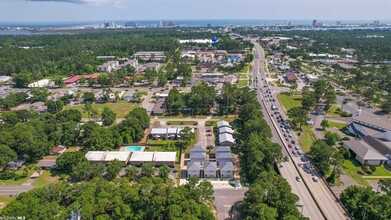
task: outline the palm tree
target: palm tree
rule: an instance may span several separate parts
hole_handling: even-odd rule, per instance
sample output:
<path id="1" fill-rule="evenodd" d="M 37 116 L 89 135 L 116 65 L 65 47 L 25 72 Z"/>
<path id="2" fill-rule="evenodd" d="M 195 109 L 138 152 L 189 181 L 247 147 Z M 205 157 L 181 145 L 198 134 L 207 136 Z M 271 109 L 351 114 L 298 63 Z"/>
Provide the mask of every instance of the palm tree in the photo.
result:
<path id="1" fill-rule="evenodd" d="M 85 104 L 85 105 L 83 109 L 84 112 L 87 113 L 89 120 L 90 122 L 91 116 L 91 115 L 93 111 L 92 105 L 89 103 Z"/>

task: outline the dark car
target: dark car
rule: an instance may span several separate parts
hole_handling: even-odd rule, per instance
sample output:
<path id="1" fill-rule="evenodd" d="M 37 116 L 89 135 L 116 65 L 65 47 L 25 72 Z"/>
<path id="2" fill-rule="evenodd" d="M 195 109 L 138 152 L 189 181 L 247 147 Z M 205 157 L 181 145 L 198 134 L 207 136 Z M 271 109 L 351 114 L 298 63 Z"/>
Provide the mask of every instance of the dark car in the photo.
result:
<path id="1" fill-rule="evenodd" d="M 292 140 L 291 143 L 294 144 L 296 143 L 295 140 Z"/>
<path id="2" fill-rule="evenodd" d="M 287 145 L 289 146 L 287 147 L 292 148 L 292 145 L 290 144 Z"/>

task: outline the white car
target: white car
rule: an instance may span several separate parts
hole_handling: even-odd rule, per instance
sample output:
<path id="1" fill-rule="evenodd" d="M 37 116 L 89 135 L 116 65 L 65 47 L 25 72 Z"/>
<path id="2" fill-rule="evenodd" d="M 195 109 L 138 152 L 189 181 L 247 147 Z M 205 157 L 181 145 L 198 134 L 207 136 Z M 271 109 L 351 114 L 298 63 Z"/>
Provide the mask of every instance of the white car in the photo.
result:
<path id="1" fill-rule="evenodd" d="M 296 176 L 296 180 L 299 182 L 301 182 L 301 178 L 298 176 Z"/>

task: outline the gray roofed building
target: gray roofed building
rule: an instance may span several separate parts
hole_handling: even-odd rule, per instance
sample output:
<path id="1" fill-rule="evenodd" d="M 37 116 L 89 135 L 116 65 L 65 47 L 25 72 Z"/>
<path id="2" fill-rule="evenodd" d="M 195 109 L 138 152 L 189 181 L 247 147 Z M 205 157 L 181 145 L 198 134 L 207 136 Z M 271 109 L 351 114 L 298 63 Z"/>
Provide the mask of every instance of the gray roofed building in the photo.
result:
<path id="1" fill-rule="evenodd" d="M 39 161 L 37 165 L 39 167 L 43 169 L 52 168 L 54 168 L 56 164 L 56 159 L 43 159 Z"/>
<path id="2" fill-rule="evenodd" d="M 230 153 L 231 152 L 231 148 L 228 146 L 216 146 L 215 148 L 215 152 L 229 152 Z"/>
<path id="3" fill-rule="evenodd" d="M 222 127 L 230 127 L 231 128 L 230 124 L 228 122 L 224 121 L 218 121 L 217 124 L 217 128 L 220 129 Z"/>
<path id="4" fill-rule="evenodd" d="M 388 159 L 373 148 L 366 142 L 362 140 L 354 140 L 352 141 L 348 141 L 344 142 L 344 148 L 348 150 L 350 150 L 356 154 L 355 159 L 361 163 L 362 164 L 367 163 L 371 165 L 383 165 Z"/>
<path id="5" fill-rule="evenodd" d="M 200 162 L 204 161 L 206 158 L 206 153 L 204 152 L 194 152 L 190 153 L 190 160 L 193 162 L 197 161 Z"/>
<path id="6" fill-rule="evenodd" d="M 234 132 L 234 130 L 230 127 L 224 126 L 219 128 L 219 132 L 220 134 L 224 133 L 233 134 Z"/>
<path id="7" fill-rule="evenodd" d="M 202 146 L 193 146 L 190 148 L 190 152 L 206 152 L 206 147 Z"/>
<path id="8" fill-rule="evenodd" d="M 224 134 L 219 134 L 219 142 L 221 146 L 228 146 L 232 147 L 235 143 L 235 140 L 232 135 L 227 133 L 222 133 Z"/>
<path id="9" fill-rule="evenodd" d="M 192 161 L 187 163 L 187 177 L 194 177 L 199 178 L 200 176 L 201 166 L 201 162 L 197 161 Z"/>
<path id="10" fill-rule="evenodd" d="M 225 162 L 232 162 L 232 156 L 230 152 L 216 152 L 216 161 L 220 163 Z"/>
<path id="11" fill-rule="evenodd" d="M 232 162 L 222 162 L 224 163 L 220 163 L 220 172 L 221 178 L 232 178 L 234 173 L 234 167 Z"/>
<path id="12" fill-rule="evenodd" d="M 205 162 L 204 165 L 203 169 L 204 171 L 204 177 L 207 178 L 216 178 L 217 176 L 217 163 L 215 162 Z"/>

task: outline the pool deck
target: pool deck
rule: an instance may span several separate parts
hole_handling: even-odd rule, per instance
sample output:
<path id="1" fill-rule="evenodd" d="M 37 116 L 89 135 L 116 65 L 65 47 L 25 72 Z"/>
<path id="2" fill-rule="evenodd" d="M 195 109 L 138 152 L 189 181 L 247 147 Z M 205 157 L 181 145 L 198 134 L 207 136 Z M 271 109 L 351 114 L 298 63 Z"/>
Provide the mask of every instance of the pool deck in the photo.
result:
<path id="1" fill-rule="evenodd" d="M 136 151 L 139 152 L 144 152 L 145 150 L 145 146 L 131 146 L 127 145 L 129 146 L 124 146 L 120 147 L 119 151 L 126 151 L 126 147 L 140 147 L 141 148 L 140 151 Z M 131 151 L 129 152 L 133 152 L 135 151 Z"/>

